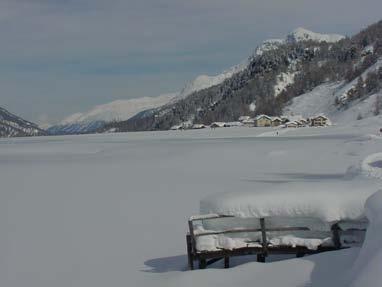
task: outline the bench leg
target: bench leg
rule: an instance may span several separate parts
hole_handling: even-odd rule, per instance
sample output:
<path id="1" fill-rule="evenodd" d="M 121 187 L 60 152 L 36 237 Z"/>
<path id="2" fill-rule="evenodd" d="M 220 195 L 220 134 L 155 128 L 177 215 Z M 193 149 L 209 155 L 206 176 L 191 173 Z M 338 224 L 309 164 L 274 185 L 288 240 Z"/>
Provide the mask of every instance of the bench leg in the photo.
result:
<path id="1" fill-rule="evenodd" d="M 192 252 L 192 247 L 191 236 L 189 235 L 186 236 L 187 250 L 188 262 L 188 266 L 190 270 L 194 270 L 194 260 Z"/>
<path id="2" fill-rule="evenodd" d="M 296 258 L 300 258 L 305 256 L 305 253 L 303 252 L 297 252 L 296 254 Z"/>
<path id="3" fill-rule="evenodd" d="M 230 267 L 229 264 L 230 266 L 229 259 L 230 261 L 229 257 L 224 257 L 224 268 L 229 268 Z"/>
<path id="4" fill-rule="evenodd" d="M 258 253 L 257 256 L 257 262 L 260 262 L 265 263 L 266 258 L 264 254 L 260 253 Z"/>
<path id="5" fill-rule="evenodd" d="M 206 259 L 199 259 L 199 269 L 205 269 L 207 265 Z"/>

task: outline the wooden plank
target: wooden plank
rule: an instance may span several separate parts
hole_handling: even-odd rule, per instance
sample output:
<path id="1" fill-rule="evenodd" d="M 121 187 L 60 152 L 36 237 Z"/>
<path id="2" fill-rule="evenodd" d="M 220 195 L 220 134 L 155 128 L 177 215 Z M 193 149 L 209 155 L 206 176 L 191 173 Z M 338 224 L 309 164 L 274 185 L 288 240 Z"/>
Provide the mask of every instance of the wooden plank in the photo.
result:
<path id="1" fill-rule="evenodd" d="M 194 228 L 193 223 L 192 221 L 188 221 L 189 227 L 190 237 L 191 241 L 192 251 L 191 253 L 194 254 L 197 252 L 196 246 L 196 242 L 194 234 Z"/>
<path id="2" fill-rule="evenodd" d="M 190 221 L 195 221 L 210 220 L 222 218 L 232 218 L 236 216 L 230 215 L 216 215 L 218 216 L 210 217 L 205 217 L 207 218 L 199 217 L 201 218 L 197 217 L 193 218 L 192 216 L 189 220 Z"/>
<path id="3" fill-rule="evenodd" d="M 247 233 L 254 232 L 262 232 L 262 228 L 234 228 L 236 229 L 232 229 L 217 231 L 210 231 L 201 233 L 197 233 L 193 235 L 196 237 L 211 235 L 227 234 L 238 233 L 249 232 Z M 269 228 L 265 230 L 268 232 L 274 232 L 293 231 L 310 231 L 310 229 L 306 227 L 278 227 L 276 228 Z"/>
<path id="4" fill-rule="evenodd" d="M 224 268 L 227 268 L 225 269 L 229 268 L 229 257 L 227 256 L 225 257 L 224 258 Z"/>
<path id="5" fill-rule="evenodd" d="M 205 269 L 207 267 L 207 263 L 206 259 L 199 259 L 199 269 Z"/>

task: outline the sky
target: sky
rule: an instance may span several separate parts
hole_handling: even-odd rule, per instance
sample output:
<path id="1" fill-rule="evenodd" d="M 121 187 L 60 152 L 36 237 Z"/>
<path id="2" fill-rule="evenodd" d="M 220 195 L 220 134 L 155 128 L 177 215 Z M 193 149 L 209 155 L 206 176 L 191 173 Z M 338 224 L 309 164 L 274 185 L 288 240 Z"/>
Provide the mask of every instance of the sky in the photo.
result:
<path id="1" fill-rule="evenodd" d="M 186 82 L 201 74 L 216 74 L 246 59 L 263 40 L 270 38 L 282 38 L 296 27 L 302 27 L 318 32 L 351 35 L 370 24 L 382 19 L 382 1 L 378 0 L 216 0 L 13 0 L 0 0 L 0 106 L 29 120 L 43 124 L 57 122 L 71 114 L 87 110 L 96 105 L 116 100 L 160 95 L 181 90 Z"/>

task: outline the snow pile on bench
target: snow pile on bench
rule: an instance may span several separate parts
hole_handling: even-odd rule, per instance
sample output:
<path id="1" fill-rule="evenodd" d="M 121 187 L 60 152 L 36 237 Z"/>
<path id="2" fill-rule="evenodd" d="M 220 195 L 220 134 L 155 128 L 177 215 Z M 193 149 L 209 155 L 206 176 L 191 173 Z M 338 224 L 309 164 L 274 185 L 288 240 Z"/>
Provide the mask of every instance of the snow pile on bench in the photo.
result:
<path id="1" fill-rule="evenodd" d="M 367 198 L 378 190 L 381 184 L 373 180 L 358 179 L 356 180 L 347 180 L 323 182 L 315 182 L 289 183 L 276 186 L 274 185 L 268 189 L 256 190 L 245 192 L 239 192 L 221 193 L 207 197 L 200 202 L 200 214 L 214 214 L 231 215 L 244 218 L 259 218 L 279 216 L 280 217 L 305 217 L 316 218 L 326 222 L 334 222 L 342 220 L 357 220 L 364 217 L 364 204 Z"/>

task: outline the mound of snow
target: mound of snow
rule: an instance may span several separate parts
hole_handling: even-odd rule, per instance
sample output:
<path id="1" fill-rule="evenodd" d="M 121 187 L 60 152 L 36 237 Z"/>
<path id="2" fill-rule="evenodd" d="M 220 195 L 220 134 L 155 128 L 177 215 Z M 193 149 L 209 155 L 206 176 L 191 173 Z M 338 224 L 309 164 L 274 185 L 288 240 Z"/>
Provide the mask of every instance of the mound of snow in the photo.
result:
<path id="1" fill-rule="evenodd" d="M 201 214 L 208 214 L 210 213 L 228 215 L 232 215 L 245 218 L 252 217 L 258 218 L 265 217 L 311 217 L 319 219 L 325 222 L 333 222 L 341 220 L 346 220 L 359 219 L 364 217 L 364 204 L 367 198 L 379 189 L 379 183 L 364 179 L 347 180 L 324 182 L 294 183 L 288 183 L 273 187 L 269 189 L 256 190 L 248 192 L 233 192 L 213 195 L 201 200 L 200 207 Z"/>
<path id="2" fill-rule="evenodd" d="M 372 154 L 365 158 L 361 164 L 361 170 L 363 174 L 363 175 L 380 179 L 382 179 L 382 153 L 374 153 L 376 154 Z"/>
<path id="3" fill-rule="evenodd" d="M 379 191 L 367 199 L 365 206 L 365 212 L 369 221 L 369 225 L 364 243 L 357 259 L 353 267 L 352 273 L 353 275 L 351 287 L 362 287 L 366 286 L 371 287 L 380 287 L 382 278 L 381 274 L 382 258 L 382 248 L 381 244 L 382 240 L 382 191 Z"/>
<path id="4" fill-rule="evenodd" d="M 334 43 L 339 41 L 345 38 L 343 35 L 335 34 L 326 34 L 316 33 L 306 29 L 300 27 L 296 29 L 288 35 L 287 36 L 287 42 L 292 42 L 305 41 L 312 41 L 323 42 Z"/>

